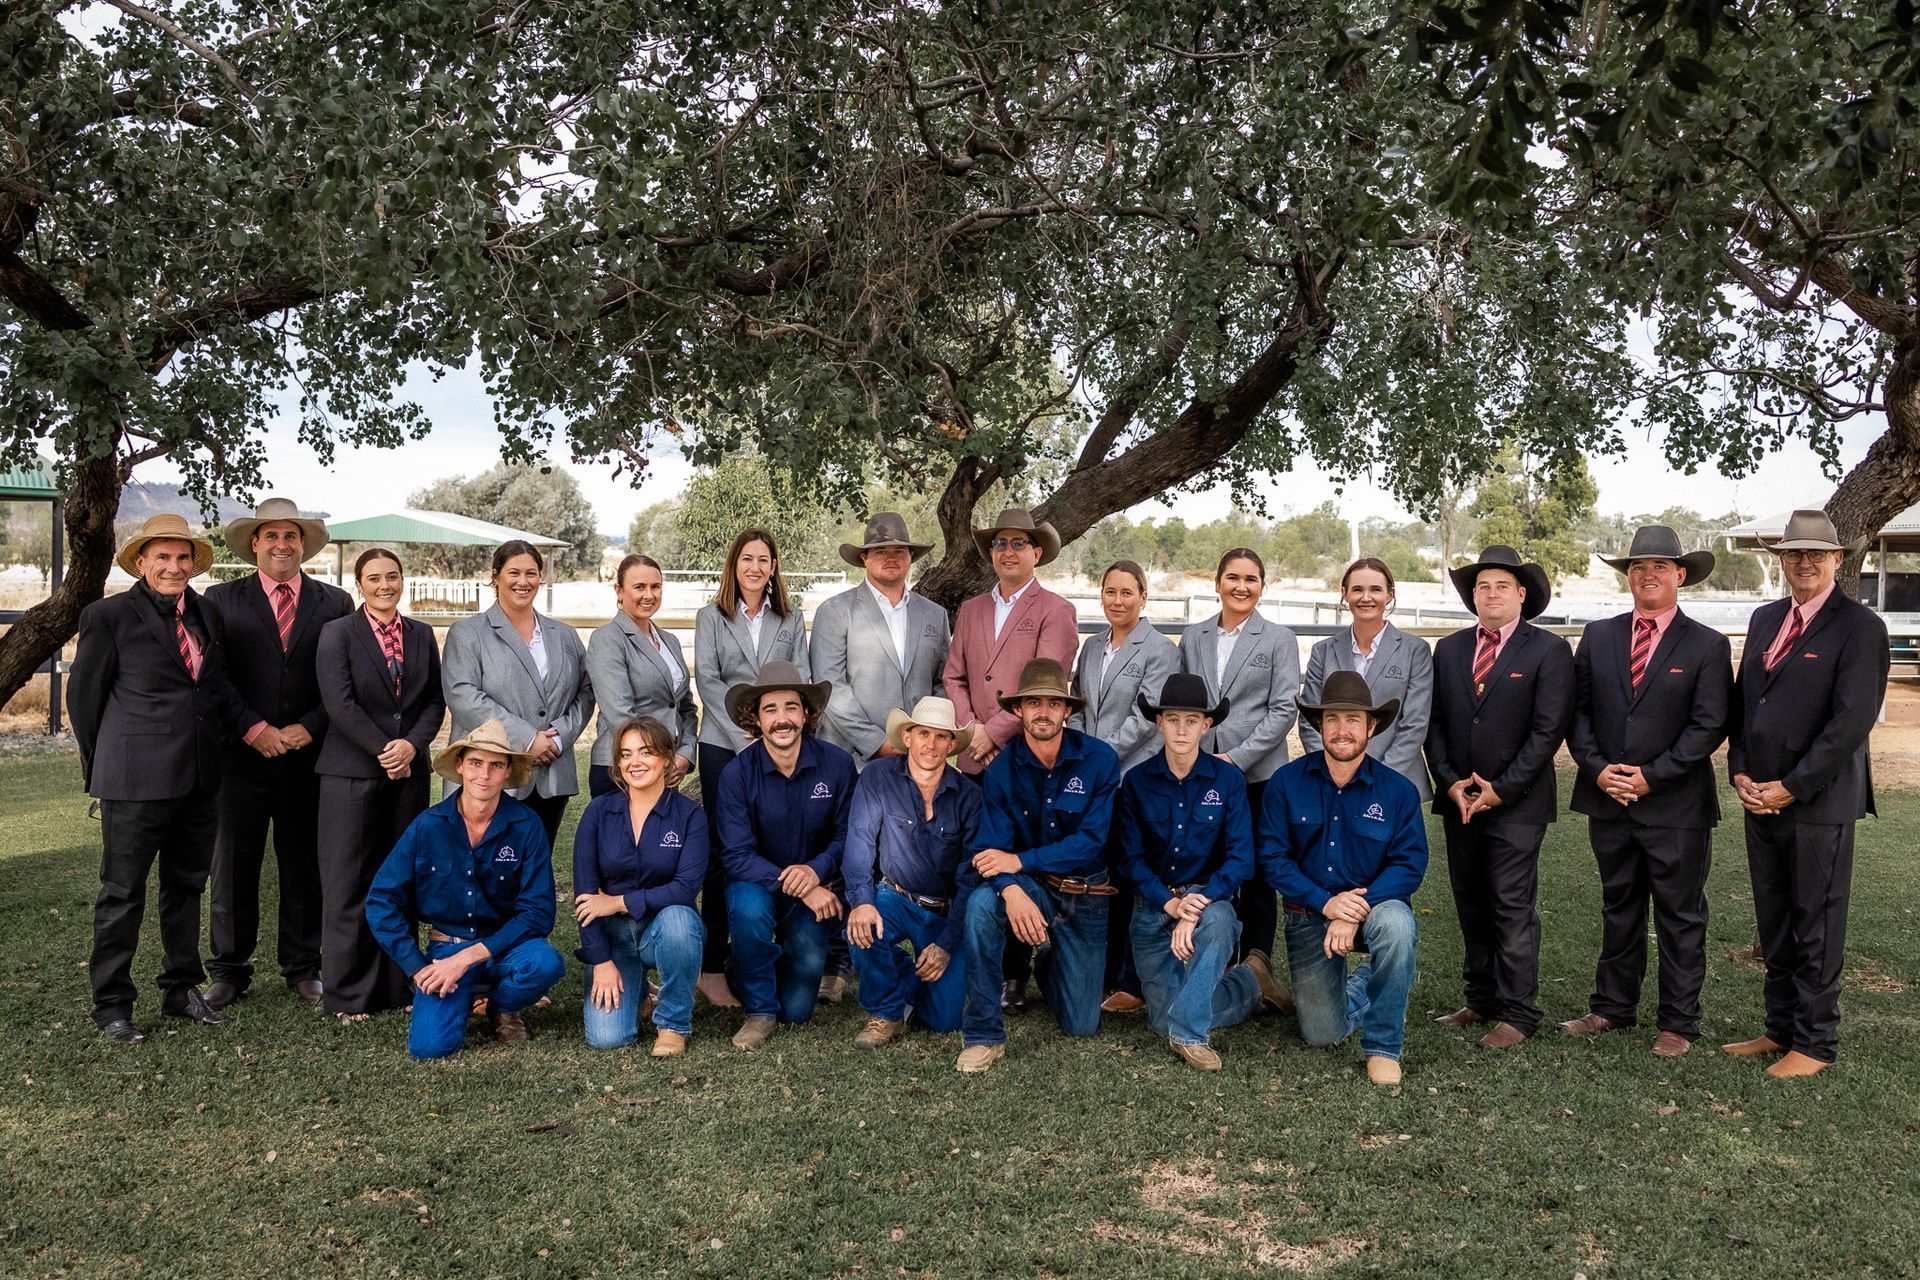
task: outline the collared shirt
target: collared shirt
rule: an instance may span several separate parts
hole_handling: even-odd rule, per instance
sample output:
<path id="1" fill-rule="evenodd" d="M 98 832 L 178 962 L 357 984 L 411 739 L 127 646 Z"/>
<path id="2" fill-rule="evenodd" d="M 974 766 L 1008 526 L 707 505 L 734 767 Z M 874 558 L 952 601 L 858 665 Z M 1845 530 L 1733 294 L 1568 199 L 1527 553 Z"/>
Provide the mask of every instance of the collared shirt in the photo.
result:
<path id="1" fill-rule="evenodd" d="M 255 576 L 268 601 L 270 608 L 274 605 L 276 589 L 282 585 L 291 587 L 297 604 L 303 585 L 304 573 L 296 572 L 295 576 L 283 584 L 272 579 L 263 571 L 257 571 Z"/>
<path id="2" fill-rule="evenodd" d="M 1318 913 L 1334 894 L 1365 886 L 1369 905 L 1408 900 L 1423 880 L 1429 854 L 1418 788 L 1403 775 L 1369 757 L 1362 757 L 1359 769 L 1344 787 L 1335 787 L 1322 753 L 1312 753 L 1286 764 L 1269 779 L 1258 826 L 1258 858 L 1264 878 L 1290 903 Z"/>
<path id="3" fill-rule="evenodd" d="M 628 794 L 618 790 L 593 798 L 582 815 L 573 845 L 573 893 L 597 892 L 622 895 L 629 916 L 639 921 L 675 904 L 693 907 L 706 876 L 709 854 L 708 823 L 702 807 L 675 789 L 667 788 L 643 821 L 638 840 L 633 835 Z M 601 919 L 581 927 L 579 958 L 588 965 L 604 962 L 612 956 Z"/>
<path id="4" fill-rule="evenodd" d="M 1226 671 L 1237 642 L 1253 615 L 1249 614 L 1242 622 L 1230 630 L 1221 625 L 1218 629 L 1218 636 L 1216 646 L 1216 689 L 1224 684 Z"/>
<path id="5" fill-rule="evenodd" d="M 1374 636 L 1372 651 L 1363 650 L 1355 633 L 1349 627 L 1351 657 L 1354 671 L 1363 677 L 1367 675 L 1373 655 L 1377 652 L 1385 632 L 1384 628 Z"/>
<path id="6" fill-rule="evenodd" d="M 980 882 L 967 857 L 967 846 L 978 833 L 983 800 L 979 786 L 950 765 L 945 767 L 934 791 L 932 819 L 927 818 L 925 801 L 904 757 L 882 757 L 871 762 L 859 775 L 852 802 L 843 867 L 849 906 L 872 905 L 881 879 L 922 897 L 947 900 L 946 924 L 938 944 L 951 954 L 957 952 L 964 926 L 966 897 Z"/>
<path id="7" fill-rule="evenodd" d="M 851 755 L 835 745 L 811 736 L 804 738 L 792 777 L 784 776 L 763 742 L 754 740 L 724 768 L 718 780 L 717 833 L 728 880 L 756 883 L 775 892 L 780 870 L 803 862 L 826 884 L 839 876 L 856 773 Z"/>
<path id="8" fill-rule="evenodd" d="M 1090 672 L 1092 687 L 1096 689 L 1104 684 L 1106 669 L 1114 657 L 1125 645 L 1128 638 L 1116 639 L 1112 628 L 1109 626 L 1106 633 L 1106 643 L 1095 649 Z"/>
<path id="9" fill-rule="evenodd" d="M 757 656 L 760 645 L 761 628 L 770 610 L 771 595 L 763 595 L 758 613 L 750 613 L 745 601 L 741 600 L 737 606 L 739 615 L 746 625 L 752 650 Z"/>
<path id="10" fill-rule="evenodd" d="M 391 621 L 382 623 L 362 606 L 361 614 L 368 622 L 386 660 L 398 694 L 404 661 L 404 633 L 402 617 L 398 612 Z"/>
<path id="11" fill-rule="evenodd" d="M 1826 604 L 1834 589 L 1834 584 L 1830 584 L 1827 588 L 1803 605 L 1790 604 L 1788 615 L 1783 617 L 1780 627 L 1763 660 L 1768 670 L 1777 665 L 1785 657 L 1788 646 L 1788 637 L 1793 629 L 1791 615 L 1797 611 L 1801 619 L 1801 635 Z"/>
<path id="12" fill-rule="evenodd" d="M 1023 595 L 1033 586 L 1037 579 L 1030 577 L 1024 585 L 1013 593 L 1012 597 L 1003 599 L 1000 588 L 997 583 L 990 592 L 994 607 L 994 638 L 998 639 L 1002 629 Z"/>
<path id="13" fill-rule="evenodd" d="M 657 624 L 650 621 L 644 625 L 636 623 L 636 629 L 640 630 L 643 639 L 649 643 L 667 669 L 676 694 L 686 684 L 687 676 L 672 647 L 667 645 Z"/>
<path id="14" fill-rule="evenodd" d="M 1145 902 L 1158 911 L 1180 888 L 1197 885 L 1209 900 L 1226 901 L 1255 874 L 1253 823 L 1244 777 L 1237 768 L 1202 751 L 1184 779 L 1174 776 L 1163 749 L 1128 771 L 1123 781 L 1117 815 L 1117 866 Z"/>
<path id="15" fill-rule="evenodd" d="M 155 590 L 143 579 L 135 583 L 134 591 L 142 593 L 161 618 L 169 639 L 177 638 L 176 620 L 183 621 L 187 632 L 187 644 L 193 655 L 189 673 L 196 682 L 204 665 L 207 634 L 198 599 L 190 590 L 178 596 L 166 596 Z M 255 737 L 259 726 L 254 726 Z"/>
<path id="16" fill-rule="evenodd" d="M 1493 659 L 1496 662 L 1515 632 L 1522 618 L 1518 615 L 1512 620 L 1495 631 L 1498 638 L 1495 644 Z M 1480 644 L 1482 639 L 1479 632 L 1486 629 L 1476 624 L 1475 648 L 1474 653 L 1477 662 Z"/>
<path id="17" fill-rule="evenodd" d="M 549 664 L 544 637 L 544 629 L 536 615 L 533 632 L 528 644 L 529 650 L 540 678 L 543 682 L 548 678 Z"/>
<path id="18" fill-rule="evenodd" d="M 907 642 L 909 592 L 903 587 L 900 602 L 896 605 L 889 601 L 884 593 L 873 587 L 870 581 L 865 584 L 872 595 L 887 626 L 902 673 L 906 671 L 909 662 Z"/>
<path id="19" fill-rule="evenodd" d="M 530 807 L 504 793 L 479 845 L 470 846 L 456 791 L 415 818 L 381 866 L 368 891 L 365 911 L 369 928 L 383 949 L 410 977 L 428 963 L 413 933 L 417 922 L 449 935 L 482 943 L 496 959 L 529 939 L 546 937 L 554 926 L 556 901 L 549 846 L 543 825 Z"/>
<path id="20" fill-rule="evenodd" d="M 1645 615 L 1636 608 L 1629 614 L 1636 624 L 1642 619 L 1650 616 L 1655 624 L 1654 635 L 1654 644 L 1656 648 L 1679 612 L 1678 603 L 1659 613 L 1652 615 Z"/>
<path id="21" fill-rule="evenodd" d="M 1053 768 L 1044 767 L 1028 746 L 1024 733 L 1013 737 L 984 773 L 984 807 L 979 832 L 968 848 L 968 857 L 992 847 L 1019 855 L 1023 872 L 1098 879 L 1107 873 L 1106 849 L 1116 795 L 1121 778 L 1117 756 L 1110 746 L 1075 729 L 1062 729 L 1060 749 Z M 1011 883 L 1011 876 L 998 876 L 992 882 L 997 891 Z"/>

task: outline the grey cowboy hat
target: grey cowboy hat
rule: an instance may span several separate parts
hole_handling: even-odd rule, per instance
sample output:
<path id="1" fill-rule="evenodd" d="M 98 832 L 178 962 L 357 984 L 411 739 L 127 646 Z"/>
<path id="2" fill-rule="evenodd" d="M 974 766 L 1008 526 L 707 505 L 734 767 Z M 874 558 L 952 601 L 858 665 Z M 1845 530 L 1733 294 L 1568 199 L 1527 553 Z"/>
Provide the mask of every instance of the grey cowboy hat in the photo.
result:
<path id="1" fill-rule="evenodd" d="M 184 518 L 176 514 L 162 513 L 151 516 L 119 547 L 114 562 L 129 575 L 137 578 L 141 576 L 137 565 L 148 544 L 155 541 L 172 540 L 189 542 L 193 550 L 193 576 L 203 575 L 213 566 L 216 552 L 212 541 L 202 533 L 193 529 Z"/>
<path id="2" fill-rule="evenodd" d="M 869 550 L 891 547 L 905 547 L 915 561 L 933 548 L 931 544 L 914 542 L 910 537 L 904 517 L 898 513 L 887 511 L 877 513 L 865 524 L 862 544 L 841 543 L 838 549 L 842 560 L 854 567 L 864 567 L 863 553 Z"/>
<path id="3" fill-rule="evenodd" d="M 972 535 L 982 556 L 990 558 L 991 552 L 989 544 L 994 535 L 1004 530 L 1025 533 L 1039 546 L 1041 553 L 1036 564 L 1044 566 L 1056 558 L 1061 546 L 1061 538 L 1050 523 L 1036 523 L 1028 509 L 1010 507 L 1002 510 L 994 523 L 986 527 L 972 529 Z"/>
<path id="4" fill-rule="evenodd" d="M 1151 702 L 1145 692 L 1137 694 L 1137 704 L 1143 715 L 1152 721 L 1165 711 L 1193 712 L 1208 717 L 1217 724 L 1224 720 L 1230 707 L 1229 699 L 1223 698 L 1215 705 L 1209 706 L 1206 682 L 1202 676 L 1185 672 L 1175 672 L 1167 677 L 1163 685 L 1158 703 Z"/>
<path id="5" fill-rule="evenodd" d="M 1077 710 L 1085 705 L 1085 699 L 1073 694 L 1065 668 L 1057 660 L 1043 657 L 1030 660 L 1022 667 L 1016 691 L 998 695 L 998 703 L 1003 710 L 1015 711 L 1020 700 L 1031 697 L 1056 697 L 1065 700 Z"/>
<path id="6" fill-rule="evenodd" d="M 224 536 L 229 547 L 238 554 L 251 555 L 251 540 L 262 525 L 275 522 L 291 522 L 300 528 L 303 540 L 303 549 L 308 556 L 316 555 L 331 539 L 324 521 L 303 516 L 295 503 L 288 499 L 272 497 L 259 504 L 252 515 L 235 519 L 226 526 Z"/>
<path id="7" fill-rule="evenodd" d="M 1672 528 L 1662 525 L 1647 525 L 1637 529 L 1626 552 L 1618 557 L 1600 557 L 1605 563 L 1625 574 L 1634 560 L 1661 559 L 1672 561 L 1686 570 L 1685 586 L 1692 587 L 1704 582 L 1710 575 L 1716 563 L 1716 556 L 1706 549 L 1683 554 L 1677 533 Z"/>
<path id="8" fill-rule="evenodd" d="M 1499 569 L 1514 575 L 1526 592 L 1521 611 L 1523 618 L 1530 620 L 1544 611 L 1551 598 L 1551 584 L 1545 571 L 1538 563 L 1523 562 L 1518 552 L 1509 546 L 1496 544 L 1484 548 L 1477 561 L 1448 571 L 1458 593 L 1470 610 L 1474 608 L 1473 591 L 1479 572 L 1490 569 Z"/>
<path id="9" fill-rule="evenodd" d="M 1377 706 L 1373 702 L 1373 696 L 1365 678 L 1355 671 L 1336 670 L 1327 677 L 1318 702 L 1299 701 L 1296 706 L 1317 730 L 1321 721 L 1321 713 L 1328 710 L 1352 710 L 1363 711 L 1377 718 L 1374 733 L 1384 730 L 1396 717 L 1401 704 L 1399 699 L 1391 699 Z"/>
<path id="10" fill-rule="evenodd" d="M 827 681 L 809 682 L 792 662 L 774 661 L 764 664 L 754 682 L 734 685 L 728 689 L 725 700 L 727 715 L 733 723 L 744 726 L 757 711 L 759 697 L 765 693 L 780 690 L 790 690 L 798 693 L 810 715 L 824 712 L 833 686 Z"/>
<path id="11" fill-rule="evenodd" d="M 1797 509 L 1789 517 L 1781 538 L 1773 541 L 1761 540 L 1763 548 L 1775 554 L 1786 551 L 1804 550 L 1844 551 L 1849 555 L 1857 554 L 1869 544 L 1871 538 L 1861 538 L 1850 544 L 1842 543 L 1832 519 L 1825 511 L 1816 509 Z"/>

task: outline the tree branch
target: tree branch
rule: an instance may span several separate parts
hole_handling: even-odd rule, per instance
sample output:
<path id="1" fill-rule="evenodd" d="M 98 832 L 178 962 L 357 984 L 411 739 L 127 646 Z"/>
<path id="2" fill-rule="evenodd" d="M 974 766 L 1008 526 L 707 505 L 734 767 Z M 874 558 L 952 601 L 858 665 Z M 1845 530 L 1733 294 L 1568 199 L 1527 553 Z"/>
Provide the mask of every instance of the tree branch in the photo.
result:
<path id="1" fill-rule="evenodd" d="M 1149 359 L 1109 400 L 1106 408 L 1084 444 L 1074 470 L 1081 470 L 1099 464 L 1138 412 L 1144 402 L 1172 373 L 1188 345 L 1193 329 L 1191 314 L 1181 314 L 1167 331 Z"/>
<path id="2" fill-rule="evenodd" d="M 236 67 L 212 48 L 192 35 L 172 19 L 128 0 L 105 0 L 108 4 L 137 19 L 146 23 L 167 34 L 184 47 L 195 53 L 220 72 L 232 87 L 250 102 L 258 103 L 260 92 L 242 76 Z"/>

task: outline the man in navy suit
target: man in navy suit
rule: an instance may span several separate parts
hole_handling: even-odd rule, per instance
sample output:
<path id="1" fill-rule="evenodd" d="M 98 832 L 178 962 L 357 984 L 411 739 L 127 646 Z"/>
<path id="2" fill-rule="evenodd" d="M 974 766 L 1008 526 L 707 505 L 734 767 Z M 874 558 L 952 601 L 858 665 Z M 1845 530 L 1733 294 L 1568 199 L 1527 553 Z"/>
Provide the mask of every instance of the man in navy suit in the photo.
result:
<path id="1" fill-rule="evenodd" d="M 1740 1058 L 1782 1055 L 1767 1071 L 1776 1078 L 1810 1077 L 1832 1065 L 1837 1057 L 1840 988 L 1856 819 L 1874 811 L 1867 743 L 1883 702 L 1890 657 L 1886 627 L 1877 614 L 1836 589 L 1835 577 L 1848 552 L 1824 511 L 1798 509 L 1787 522 L 1784 538 L 1769 547 L 1780 559 L 1792 596 L 1763 605 L 1752 614 L 1740 668 L 1727 767 L 1744 809 L 1747 850 L 1765 974 L 1765 1029 L 1759 1037 L 1723 1047 Z"/>
<path id="2" fill-rule="evenodd" d="M 1637 529 L 1625 557 L 1605 561 L 1625 574 L 1634 600 L 1633 611 L 1587 625 L 1575 655 L 1576 711 L 1568 744 L 1578 769 L 1571 808 L 1590 817 L 1589 833 L 1602 884 L 1603 941 L 1588 1013 L 1559 1025 L 1571 1035 L 1591 1035 L 1635 1025 L 1647 960 L 1646 924 L 1650 899 L 1659 943 L 1659 1031 L 1651 1051 L 1662 1058 L 1683 1056 L 1699 1034 L 1700 996 L 1705 977 L 1706 883 L 1719 804 L 1712 754 L 1726 735 L 1732 680 L 1730 645 L 1724 634 L 1689 619 L 1678 607 L 1678 589 L 1704 582 L 1715 564 L 1711 551 L 1684 553 L 1673 529 L 1655 525 Z"/>
<path id="3" fill-rule="evenodd" d="M 1573 657 L 1565 640 L 1530 624 L 1550 600 L 1550 582 L 1540 565 L 1524 562 L 1511 546 L 1487 546 L 1478 561 L 1450 571 L 1457 591 L 1475 613 L 1478 624 L 1444 637 L 1435 645 L 1433 712 L 1425 747 L 1435 783 L 1434 810 L 1443 816 L 1449 876 L 1465 946 L 1466 1005 L 1438 1020 L 1449 1027 L 1493 1023 L 1478 1043 L 1489 1048 L 1512 1048 L 1536 1031 L 1542 1015 L 1536 1003 L 1540 929 L 1536 902 L 1539 848 L 1558 807 L 1553 758 L 1572 721 Z"/>

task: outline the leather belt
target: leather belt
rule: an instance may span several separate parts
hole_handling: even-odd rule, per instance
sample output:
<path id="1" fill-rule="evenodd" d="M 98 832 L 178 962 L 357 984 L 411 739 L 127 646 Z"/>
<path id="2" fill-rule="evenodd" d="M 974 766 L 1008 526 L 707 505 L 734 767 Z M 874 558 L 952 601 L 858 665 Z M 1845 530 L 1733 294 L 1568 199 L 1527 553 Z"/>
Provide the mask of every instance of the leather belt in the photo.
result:
<path id="1" fill-rule="evenodd" d="M 429 942 L 455 942 L 468 943 L 474 941 L 474 939 L 459 937 L 445 933 L 437 928 L 429 926 L 428 933 Z"/>
<path id="2" fill-rule="evenodd" d="M 1313 916 L 1318 914 L 1302 906 L 1291 903 L 1283 903 L 1285 914 L 1304 916 Z"/>
<path id="3" fill-rule="evenodd" d="M 889 878 L 882 878 L 882 884 L 924 909 L 934 913 L 944 915 L 950 907 L 951 899 L 929 897 L 917 894 Z"/>
<path id="4" fill-rule="evenodd" d="M 1120 889 L 1108 882 L 1092 882 L 1080 877 L 1064 877 L 1052 875 L 1043 875 L 1042 880 L 1047 887 L 1060 894 L 1070 896 L 1116 896 Z"/>

